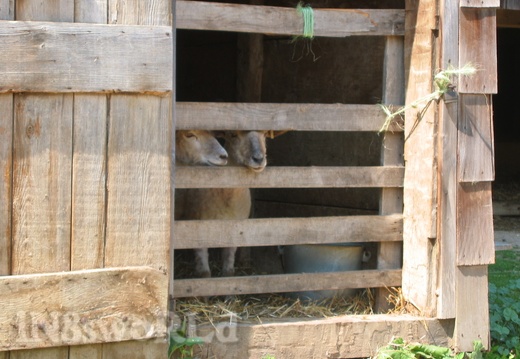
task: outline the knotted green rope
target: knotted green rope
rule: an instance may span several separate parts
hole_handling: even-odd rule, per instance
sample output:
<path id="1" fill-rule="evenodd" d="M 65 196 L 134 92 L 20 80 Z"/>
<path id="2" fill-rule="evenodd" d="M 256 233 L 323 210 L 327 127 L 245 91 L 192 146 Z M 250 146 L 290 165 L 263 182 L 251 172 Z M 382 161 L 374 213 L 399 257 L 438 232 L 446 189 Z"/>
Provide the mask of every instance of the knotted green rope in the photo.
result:
<path id="1" fill-rule="evenodd" d="M 302 5 L 301 1 L 297 6 L 297 13 L 302 14 L 304 22 L 303 37 L 312 39 L 314 36 L 314 13 L 312 8 L 310 5 L 302 6 Z"/>

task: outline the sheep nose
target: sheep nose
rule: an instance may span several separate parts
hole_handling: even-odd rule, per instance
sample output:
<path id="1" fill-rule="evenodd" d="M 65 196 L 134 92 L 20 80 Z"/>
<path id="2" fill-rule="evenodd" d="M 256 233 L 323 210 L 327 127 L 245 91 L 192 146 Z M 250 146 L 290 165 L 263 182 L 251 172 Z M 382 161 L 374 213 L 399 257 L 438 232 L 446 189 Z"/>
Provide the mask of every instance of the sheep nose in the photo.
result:
<path id="1" fill-rule="evenodd" d="M 256 163 L 260 164 L 262 163 L 264 159 L 264 155 L 260 154 L 252 156 L 253 161 Z"/>
<path id="2" fill-rule="evenodd" d="M 220 157 L 220 159 L 225 160 L 229 159 L 228 158 L 228 155 L 226 154 L 221 154 Z"/>

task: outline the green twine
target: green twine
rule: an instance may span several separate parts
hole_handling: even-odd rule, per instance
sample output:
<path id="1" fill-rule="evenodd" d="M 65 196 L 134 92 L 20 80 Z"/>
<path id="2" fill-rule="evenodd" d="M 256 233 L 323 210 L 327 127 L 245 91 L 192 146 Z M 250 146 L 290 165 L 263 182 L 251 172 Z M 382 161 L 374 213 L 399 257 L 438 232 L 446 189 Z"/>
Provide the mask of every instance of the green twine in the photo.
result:
<path id="1" fill-rule="evenodd" d="M 312 8 L 310 5 L 302 6 L 302 2 L 300 2 L 297 6 L 296 8 L 298 13 L 302 14 L 304 22 L 303 37 L 306 38 L 312 39 L 314 36 L 314 13 Z"/>

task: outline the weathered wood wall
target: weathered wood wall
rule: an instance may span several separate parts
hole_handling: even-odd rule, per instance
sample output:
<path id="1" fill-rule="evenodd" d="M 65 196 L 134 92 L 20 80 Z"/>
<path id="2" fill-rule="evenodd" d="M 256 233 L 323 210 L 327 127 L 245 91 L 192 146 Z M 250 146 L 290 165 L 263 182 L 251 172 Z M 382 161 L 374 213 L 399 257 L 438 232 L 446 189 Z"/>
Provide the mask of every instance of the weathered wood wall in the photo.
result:
<path id="1" fill-rule="evenodd" d="M 129 333 L 114 337 L 73 335 L 67 339 L 57 331 L 46 336 L 29 337 L 26 343 L 18 342 L 7 334 L 1 336 L 2 349 L 36 348 L 51 345 L 57 348 L 12 351 L 9 358 L 66 358 L 95 357 L 158 358 L 166 355 L 166 327 L 170 226 L 171 119 L 172 61 L 171 1 L 60 1 L 46 2 L 23 0 L 0 2 L 0 19 L 16 22 L 0 22 L 2 53 L 0 60 L 1 83 L 0 150 L 3 172 L 0 196 L 2 205 L 0 255 L 2 290 L 10 290 L 11 313 L 27 313 L 28 322 L 17 324 L 51 328 L 53 315 L 63 318 L 81 313 L 81 323 L 101 331 L 112 328 L 111 321 L 99 321 L 99 308 L 105 307 L 107 311 L 103 316 L 121 318 L 134 316 L 155 327 L 149 334 Z M 150 338 L 162 339 L 116 344 L 76 346 L 69 348 L 63 345 Z M 123 290 L 125 281 L 138 287 L 147 282 L 143 293 Z M 122 292 L 107 290 L 101 295 L 95 293 L 92 286 L 120 288 Z M 19 281 L 31 284 L 34 292 L 31 298 Z M 56 293 L 44 294 L 52 288 L 42 283 L 56 283 Z M 120 299 L 123 294 L 137 307 L 127 306 Z M 115 304 L 107 307 L 99 301 L 111 301 Z M 65 286 L 69 282 L 78 284 L 72 288 Z M 39 321 L 31 320 L 30 315 L 39 316 Z M 28 327 L 29 333 L 34 334 L 37 329 Z"/>

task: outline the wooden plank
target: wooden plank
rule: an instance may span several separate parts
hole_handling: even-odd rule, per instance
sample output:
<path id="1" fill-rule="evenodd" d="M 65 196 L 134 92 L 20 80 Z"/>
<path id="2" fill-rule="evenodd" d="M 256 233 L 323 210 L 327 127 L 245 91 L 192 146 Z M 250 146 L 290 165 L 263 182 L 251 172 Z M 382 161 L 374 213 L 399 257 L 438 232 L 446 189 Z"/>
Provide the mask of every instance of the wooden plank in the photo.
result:
<path id="1" fill-rule="evenodd" d="M 327 243 L 354 242 L 402 242 L 402 215 L 372 216 L 362 216 L 326 217 L 302 218 L 279 218 L 236 220 L 224 220 L 176 221 L 176 249 L 219 247 L 266 246 Z"/>
<path id="2" fill-rule="evenodd" d="M 461 95 L 460 100 L 460 108 L 461 112 L 458 125 L 459 132 L 458 139 L 458 177 L 460 182 L 470 182 L 493 181 L 495 177 L 494 154 L 494 142 L 491 99 L 489 95 Z"/>
<path id="3" fill-rule="evenodd" d="M 172 97 L 159 98 L 152 96 L 136 96 L 112 95 L 110 105 L 108 152 L 108 185 L 107 240 L 105 258 L 105 265 L 123 265 L 127 263 L 146 265 L 169 272 L 170 266 L 169 252 L 170 228 L 170 186 L 172 138 Z M 175 6 L 175 1 L 165 0 L 142 1 L 138 0 L 109 0 L 109 23 L 125 25 L 160 26 L 171 26 L 172 16 L 171 6 Z M 124 357 L 131 359 L 151 359 L 163 357 L 167 350 L 167 341 L 136 341 L 103 345 L 103 357 L 108 358 Z M 168 65 L 164 70 L 163 75 L 171 80 L 173 75 L 173 50 L 171 47 L 164 60 L 168 60 Z"/>
<path id="4" fill-rule="evenodd" d="M 457 265 L 462 266 L 482 265 L 493 264 L 495 256 L 494 247 L 493 215 L 492 210 L 491 182 L 480 182 L 478 183 L 461 183 L 458 190 L 457 213 Z"/>
<path id="5" fill-rule="evenodd" d="M 172 33 L 170 27 L 128 26 L 117 26 L 94 24 L 51 23 L 41 22 L 0 22 L 0 46 L 5 50 L 0 53 L 0 70 L 3 74 L 0 88 L 0 92 L 141 92 L 158 93 L 172 91 L 172 75 L 169 71 L 172 65 Z"/>
<path id="6" fill-rule="evenodd" d="M 13 95 L 0 95 L 0 108 L 3 109 L 0 115 L 0 168 L 2 168 L 2 180 L 0 183 L 0 247 L 0 276 L 11 274 L 11 266 L 12 212 L 12 172 L 13 160 L 12 156 L 13 144 Z"/>
<path id="7" fill-rule="evenodd" d="M 33 21 L 71 22 L 74 22 L 74 2 L 69 0 L 54 0 L 43 2 L 39 0 L 27 0 L 25 1 L 16 1 L 16 14 L 15 16 L 16 20 Z"/>
<path id="8" fill-rule="evenodd" d="M 406 159 L 403 200 L 404 204 L 403 243 L 403 255 L 405 259 L 403 265 L 403 294 L 426 315 L 435 315 L 436 289 L 437 272 L 435 268 L 436 259 L 431 257 L 435 254 L 432 238 L 436 238 L 436 186 L 437 176 L 435 150 L 436 119 L 434 106 L 430 106 L 421 116 L 417 113 L 423 109 L 410 108 L 406 111 L 404 155 Z M 434 57 L 433 53 L 436 48 L 432 31 L 436 26 L 437 2 L 432 0 L 420 1 L 406 0 L 407 30 L 405 37 L 405 66 L 407 78 L 406 97 L 405 103 L 409 104 L 431 93 L 432 85 L 432 75 L 437 67 L 433 62 Z"/>
<path id="9" fill-rule="evenodd" d="M 458 98 L 455 93 L 449 92 L 439 104 L 439 115 L 438 170 L 438 207 L 437 240 L 440 244 L 438 248 L 439 252 L 437 293 L 437 308 L 436 317 L 441 318 L 455 318 L 455 286 L 457 226 L 456 219 L 456 197 L 458 183 L 457 174 L 457 150 L 459 105 Z M 441 23 L 443 24 L 441 47 L 439 55 L 439 61 L 443 69 L 449 68 L 451 64 L 457 64 L 459 55 L 458 39 L 459 21 L 458 15 L 459 11 L 459 0 L 443 0 L 440 4 Z M 453 84 L 458 85 L 456 77 Z"/>
<path id="10" fill-rule="evenodd" d="M 520 203 L 516 202 L 501 202 L 493 201 L 493 215 L 498 216 L 520 216 Z"/>
<path id="11" fill-rule="evenodd" d="M 108 24 L 108 11 L 107 13 L 108 5 L 108 0 L 74 0 L 74 21 L 80 23 L 91 23 Z"/>
<path id="12" fill-rule="evenodd" d="M 196 1 L 177 1 L 177 28 L 185 29 L 225 31 L 286 35 L 303 35 L 303 17 L 293 8 L 215 3 Z M 361 35 L 383 36 L 404 34 L 404 10 L 346 9 L 314 9 L 314 36 L 341 37 Z"/>
<path id="13" fill-rule="evenodd" d="M 311 131 L 379 131 L 383 125 L 386 117 L 379 105 L 313 104 L 286 104 L 264 103 L 206 103 L 178 102 L 176 106 L 177 116 L 177 129 L 200 129 L 213 130 L 217 129 L 238 130 L 288 130 Z M 390 131 L 397 132 L 403 132 L 402 128 L 394 124 L 390 127 Z"/>
<path id="14" fill-rule="evenodd" d="M 267 167 L 262 173 L 255 173 L 245 168 L 237 167 L 220 168 L 199 166 L 195 167 L 182 166 L 177 168 L 175 176 L 176 188 L 233 188 L 238 187 L 261 188 L 316 188 L 325 187 L 334 188 L 339 187 L 343 188 L 402 187 L 403 183 L 404 167 L 398 166 L 347 167 Z"/>
<path id="15" fill-rule="evenodd" d="M 473 351 L 473 342 L 477 340 L 481 341 L 485 349 L 490 347 L 489 304 L 488 303 L 488 270 L 487 266 L 465 266 L 463 267 L 458 267 L 456 281 L 457 279 L 456 315 L 454 338 L 454 344 L 456 352 Z"/>
<path id="16" fill-rule="evenodd" d="M 401 37 L 387 37 L 385 47 L 385 57 L 383 75 L 383 103 L 390 104 L 404 105 L 404 89 L 405 85 L 404 70 L 404 39 Z M 385 132 L 381 152 L 381 165 L 404 166 L 403 152 L 404 142 L 403 133 L 391 132 Z M 383 242 L 378 245 L 377 254 L 377 269 L 390 269 L 401 268 L 402 264 L 402 243 L 395 243 Z M 398 213 L 402 213 L 403 207 L 403 188 L 382 188 L 381 193 L 379 209 L 379 213 L 383 215 Z M 376 299 L 375 306 L 377 312 L 386 312 L 391 308 L 388 299 L 389 292 L 387 288 L 378 288 L 376 292 Z"/>
<path id="17" fill-rule="evenodd" d="M 459 93 L 475 93 L 495 94 L 498 92 L 497 55 L 496 16 L 496 10 L 484 8 L 460 8 L 459 49 L 460 54 L 459 65 L 461 67 L 469 63 L 477 67 L 477 73 L 471 76 L 461 76 L 458 89 Z"/>
<path id="18" fill-rule="evenodd" d="M 134 0 L 108 0 L 108 10 L 109 24 L 143 25 L 152 26 L 171 26 L 172 16 L 172 9 L 170 5 L 175 4 L 175 1 L 167 0 L 152 0 L 148 1 Z"/>
<path id="19" fill-rule="evenodd" d="M 348 315 L 324 319 L 300 320 L 289 322 L 285 317 L 283 321 L 268 321 L 264 319 L 259 323 L 229 325 L 229 320 L 211 324 L 197 326 L 196 336 L 209 340 L 201 348 L 201 357 L 211 357 L 231 359 L 243 359 L 246 352 L 249 358 L 261 358 L 268 353 L 277 358 L 324 358 L 328 357 L 347 358 L 361 358 L 374 357 L 378 349 L 386 345 L 395 338 L 402 338 L 407 342 L 429 343 L 442 346 L 449 347 L 453 332 L 453 320 L 440 320 L 423 317 L 416 317 L 408 315 Z M 226 335 L 221 335 L 224 328 Z"/>
<path id="20" fill-rule="evenodd" d="M 13 233 L 12 270 L 13 274 L 37 273 L 69 270 L 70 266 L 71 171 L 72 165 L 72 95 L 20 95 L 15 98 L 14 148 L 13 171 Z"/>
<path id="21" fill-rule="evenodd" d="M 0 0 L 0 20 L 14 20 L 14 10 L 15 6 L 14 5 L 14 0 Z"/>
<path id="22" fill-rule="evenodd" d="M 177 279 L 174 284 L 174 294 L 176 298 L 197 296 L 230 295 L 291 292 L 295 291 L 332 290 L 350 288 L 365 288 L 369 287 L 399 286 L 401 282 L 401 269 L 393 270 L 369 270 L 338 272 L 316 273 L 284 274 L 273 275 L 234 277 Z"/>
<path id="23" fill-rule="evenodd" d="M 25 263 L 20 262 L 19 268 L 14 268 L 15 264 L 13 259 L 13 274 L 68 270 L 70 266 L 70 197 L 72 141 L 72 95 L 63 96 L 41 95 L 30 96 L 16 95 L 15 100 L 15 122 L 18 110 L 26 113 L 28 119 L 32 121 L 25 130 L 34 133 L 27 137 L 31 143 L 29 152 L 23 160 L 29 160 L 33 178 L 30 183 L 33 187 L 30 194 L 31 202 L 27 209 L 21 204 L 19 214 L 23 216 L 24 223 L 19 226 L 31 231 L 32 240 L 28 240 L 25 232 L 17 239 L 26 238 L 22 243 L 31 245 L 18 248 Z M 29 0 L 15 3 L 15 21 L 73 21 L 73 2 L 65 0 L 55 0 L 47 2 L 36 0 Z M 68 347 L 37 350 L 21 350 L 10 353 L 10 359 L 66 359 L 68 355 Z M 7 64 L 12 63 L 12 58 L 1 60 L 2 72 Z M 41 136 L 42 124 L 50 123 Z M 13 223 L 20 223 L 18 218 L 13 217 Z M 13 228 L 13 244 L 15 244 L 15 233 Z M 16 199 L 13 195 L 13 204 Z"/>
<path id="24" fill-rule="evenodd" d="M 74 145 L 72 191 L 72 212 L 71 269 L 75 270 L 95 268 L 102 268 L 104 261 L 105 225 L 106 183 L 106 156 L 107 120 L 107 103 L 106 96 L 82 94 L 74 96 Z"/>
<path id="25" fill-rule="evenodd" d="M 48 274 L 21 275 L 0 277 L 0 294 L 3 300 L 3 306 L 0 316 L 0 322 L 7 324 L 0 327 L 0 350 L 9 350 L 47 347 L 162 337 L 166 335 L 166 301 L 167 275 L 162 271 L 145 267 L 127 267 L 125 268 L 89 270 Z"/>
<path id="26" fill-rule="evenodd" d="M 72 235 L 71 270 L 95 268 L 102 268 L 104 260 L 106 186 L 106 157 L 107 99 L 106 95 L 82 94 L 76 94 L 74 98 L 74 112 L 75 122 L 74 131 L 73 182 Z M 75 13 L 74 18 L 76 22 L 107 24 L 107 0 L 76 0 L 74 6 Z M 69 347 L 69 359 L 81 359 L 92 358 L 101 359 L 103 354 L 103 346 L 99 344 L 91 345 L 78 345 Z"/>
<path id="27" fill-rule="evenodd" d="M 65 271 L 70 269 L 70 245 L 72 138 L 72 95 L 26 95 L 20 94 L 15 96 L 15 104 L 13 180 L 12 274 L 20 274 Z M 10 354 L 10 359 L 33 358 L 68 358 L 68 348 L 57 348 L 40 351 L 17 351 Z"/>
<path id="28" fill-rule="evenodd" d="M 462 0 L 460 1 L 460 5 L 461 7 L 482 8 L 496 8 L 500 7 L 500 4 L 501 0 Z"/>
<path id="29" fill-rule="evenodd" d="M 111 98 L 109 120 L 107 198 L 108 203 L 107 216 L 105 266 L 147 265 L 164 271 L 168 266 L 167 252 L 169 237 L 169 209 L 170 133 L 170 120 L 169 98 L 140 95 L 119 95 Z"/>
<path id="30" fill-rule="evenodd" d="M 496 12 L 496 16 L 497 28 L 520 28 L 520 13 L 517 11 L 504 10 L 498 9 Z M 520 1 L 517 6 L 519 7 L 514 10 L 520 10 Z"/>

